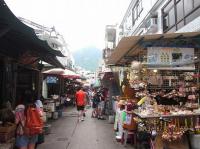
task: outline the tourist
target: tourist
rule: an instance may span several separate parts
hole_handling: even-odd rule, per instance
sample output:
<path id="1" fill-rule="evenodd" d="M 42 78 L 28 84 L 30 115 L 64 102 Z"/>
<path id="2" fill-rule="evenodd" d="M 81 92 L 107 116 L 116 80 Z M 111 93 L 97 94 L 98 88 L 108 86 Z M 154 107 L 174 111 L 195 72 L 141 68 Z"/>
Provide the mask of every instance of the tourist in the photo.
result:
<path id="1" fill-rule="evenodd" d="M 98 114 L 98 105 L 100 101 L 100 97 L 98 95 L 96 91 L 94 91 L 93 95 L 94 93 L 92 100 L 92 109 L 93 107 L 92 116 L 90 117 L 94 118 L 97 118 Z"/>
<path id="2" fill-rule="evenodd" d="M 24 99 L 26 99 L 26 105 L 24 105 L 23 101 L 21 98 L 18 105 L 15 110 L 15 122 L 17 126 L 16 135 L 16 146 L 20 149 L 35 149 L 35 145 L 38 140 L 38 134 L 42 132 L 31 134 L 33 133 L 30 128 L 29 129 L 27 122 L 28 124 L 27 118 L 31 119 L 30 115 L 26 112 L 28 111 L 30 106 L 33 108 L 35 107 L 36 109 L 36 105 L 34 103 L 34 97 L 32 93 L 28 91 L 28 92 L 25 93 Z M 38 110 L 38 115 L 39 117 L 40 113 Z M 42 127 L 42 122 L 41 124 L 41 129 Z M 35 119 L 35 114 L 34 117 Z"/>
<path id="3" fill-rule="evenodd" d="M 84 116 L 85 103 L 86 93 L 84 92 L 82 87 L 79 87 L 78 90 L 75 95 L 76 100 L 76 104 L 78 112 L 78 121 L 84 121 L 84 117 L 83 114 Z"/>

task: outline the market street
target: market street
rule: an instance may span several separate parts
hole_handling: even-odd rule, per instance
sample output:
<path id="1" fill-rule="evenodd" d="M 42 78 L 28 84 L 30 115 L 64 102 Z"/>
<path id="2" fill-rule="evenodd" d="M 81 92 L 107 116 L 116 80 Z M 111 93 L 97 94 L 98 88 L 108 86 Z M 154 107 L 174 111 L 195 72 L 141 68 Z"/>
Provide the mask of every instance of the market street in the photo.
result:
<path id="1" fill-rule="evenodd" d="M 45 142 L 37 147 L 39 148 L 37 149 L 120 149 L 127 148 L 125 149 L 133 148 L 128 143 L 127 147 L 123 147 L 123 145 L 115 140 L 115 137 L 113 129 L 113 124 L 109 124 L 107 120 L 100 120 L 91 118 L 91 110 L 87 111 L 85 120 L 86 121 L 77 123 L 76 109 L 71 109 L 69 110 L 63 114 L 63 117 L 51 123 L 52 127 L 51 128 L 51 132 L 50 134 L 45 136 Z"/>

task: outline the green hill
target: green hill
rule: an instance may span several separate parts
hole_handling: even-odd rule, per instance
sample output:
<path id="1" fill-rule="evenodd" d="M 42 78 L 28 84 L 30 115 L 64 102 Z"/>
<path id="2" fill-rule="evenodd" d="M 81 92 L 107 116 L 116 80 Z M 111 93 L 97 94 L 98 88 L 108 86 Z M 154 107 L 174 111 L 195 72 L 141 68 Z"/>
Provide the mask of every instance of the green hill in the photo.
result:
<path id="1" fill-rule="evenodd" d="M 75 60 L 75 63 L 76 65 L 81 67 L 87 70 L 93 71 L 93 73 L 97 69 L 102 58 L 102 50 L 99 49 L 94 47 L 88 47 L 86 48 L 81 49 L 74 51 L 72 51 L 73 56 Z"/>

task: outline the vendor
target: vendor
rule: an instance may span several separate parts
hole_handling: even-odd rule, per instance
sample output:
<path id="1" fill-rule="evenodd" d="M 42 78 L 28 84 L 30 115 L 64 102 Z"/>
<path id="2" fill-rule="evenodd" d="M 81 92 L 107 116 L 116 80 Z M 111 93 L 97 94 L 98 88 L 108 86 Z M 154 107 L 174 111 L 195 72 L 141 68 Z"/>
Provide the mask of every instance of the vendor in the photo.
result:
<path id="1" fill-rule="evenodd" d="M 118 103 L 118 107 L 116 111 L 115 121 L 114 126 L 114 130 L 118 131 L 117 132 L 117 134 L 116 139 L 120 140 L 122 139 L 123 131 L 123 123 L 124 123 L 126 119 L 125 104 L 126 104 L 125 100 L 120 100 Z"/>

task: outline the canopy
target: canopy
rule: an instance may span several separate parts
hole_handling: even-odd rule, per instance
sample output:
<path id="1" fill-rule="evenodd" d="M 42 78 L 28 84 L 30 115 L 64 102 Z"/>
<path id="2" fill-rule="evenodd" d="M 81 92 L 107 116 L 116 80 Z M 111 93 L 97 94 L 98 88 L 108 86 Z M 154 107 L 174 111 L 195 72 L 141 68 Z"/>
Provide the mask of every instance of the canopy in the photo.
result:
<path id="1" fill-rule="evenodd" d="M 66 69 L 56 68 L 55 68 L 42 72 L 45 74 L 52 75 L 56 75 L 60 76 L 64 78 L 72 78 L 76 79 L 80 78 L 80 75 L 70 70 Z"/>
<path id="2" fill-rule="evenodd" d="M 58 67 L 64 68 L 56 58 L 56 56 L 64 56 L 61 52 L 53 49 L 48 45 L 46 41 L 43 41 L 38 38 L 35 33 L 33 29 L 22 23 L 10 10 L 6 4 L 3 0 L 1 0 L 0 3 L 0 51 L 1 55 L 5 55 L 12 58 L 19 60 L 24 53 L 28 53 L 32 56 L 47 62 L 48 63 Z"/>
<path id="3" fill-rule="evenodd" d="M 106 65 L 123 65 L 130 64 L 134 59 L 138 59 L 138 54 L 144 52 L 147 47 L 170 47 L 189 48 L 200 48 L 200 32 L 189 32 L 187 33 L 177 33 L 157 34 L 148 35 L 136 36 L 131 36 L 122 38 L 106 63 L 108 64 Z"/>

